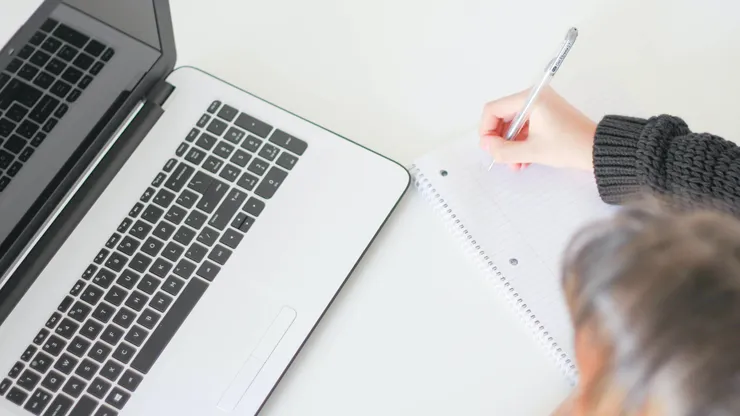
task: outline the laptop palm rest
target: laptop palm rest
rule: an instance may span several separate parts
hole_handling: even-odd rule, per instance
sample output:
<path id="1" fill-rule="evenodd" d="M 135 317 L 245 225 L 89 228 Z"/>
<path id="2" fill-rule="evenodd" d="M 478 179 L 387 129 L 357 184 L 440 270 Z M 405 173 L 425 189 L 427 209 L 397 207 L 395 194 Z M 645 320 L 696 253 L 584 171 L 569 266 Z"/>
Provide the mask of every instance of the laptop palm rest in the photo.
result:
<path id="1" fill-rule="evenodd" d="M 238 374 L 224 393 L 217 407 L 224 411 L 230 411 L 234 410 L 251 385 L 263 366 L 279 343 L 294 321 L 297 315 L 296 311 L 289 307 L 285 306 L 279 313 L 247 360 L 246 360 Z"/>

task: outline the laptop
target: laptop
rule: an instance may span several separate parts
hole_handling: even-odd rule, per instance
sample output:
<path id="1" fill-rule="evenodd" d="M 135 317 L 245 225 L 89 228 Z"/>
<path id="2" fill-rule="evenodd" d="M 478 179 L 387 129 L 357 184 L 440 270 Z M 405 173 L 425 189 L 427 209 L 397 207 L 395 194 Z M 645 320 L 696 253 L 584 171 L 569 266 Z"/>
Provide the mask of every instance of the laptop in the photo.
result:
<path id="1" fill-rule="evenodd" d="M 401 165 L 194 67 L 175 68 L 176 52 L 167 0 L 46 0 L 4 46 L 0 55 L 0 388 L 0 415 L 62 415 L 252 415 L 258 413 L 407 189 L 410 175 Z"/>

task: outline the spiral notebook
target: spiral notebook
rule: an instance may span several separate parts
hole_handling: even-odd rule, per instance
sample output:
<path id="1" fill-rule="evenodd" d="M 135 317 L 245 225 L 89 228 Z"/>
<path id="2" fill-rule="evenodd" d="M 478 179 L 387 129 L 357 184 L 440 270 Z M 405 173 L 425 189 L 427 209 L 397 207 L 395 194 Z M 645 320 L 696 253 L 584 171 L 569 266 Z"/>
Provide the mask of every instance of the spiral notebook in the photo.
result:
<path id="1" fill-rule="evenodd" d="M 562 254 L 572 235 L 588 222 L 610 215 L 614 208 L 603 203 L 599 197 L 592 173 L 533 165 L 523 171 L 515 172 L 503 165 L 495 165 L 491 171 L 486 171 L 492 159 L 478 148 L 478 137 L 471 134 L 417 160 L 410 169 L 416 187 L 439 214 L 470 258 L 478 264 L 485 277 L 497 287 L 548 353 L 552 356 L 570 382 L 575 384 L 577 373 L 574 357 L 573 332 L 560 284 Z"/>

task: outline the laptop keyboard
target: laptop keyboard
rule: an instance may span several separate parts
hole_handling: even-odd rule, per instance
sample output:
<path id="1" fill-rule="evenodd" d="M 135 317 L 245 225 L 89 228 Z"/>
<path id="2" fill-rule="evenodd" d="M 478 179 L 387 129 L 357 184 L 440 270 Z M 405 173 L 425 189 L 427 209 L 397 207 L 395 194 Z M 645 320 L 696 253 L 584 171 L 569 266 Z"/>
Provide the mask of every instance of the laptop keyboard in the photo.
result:
<path id="1" fill-rule="evenodd" d="M 4 190 L 59 122 L 103 68 L 114 55 L 114 50 L 100 42 L 52 19 L 48 19 L 21 50 L 16 55 L 4 70 L 0 71 L 0 193 Z"/>
<path id="2" fill-rule="evenodd" d="M 216 100 L 209 107 L 153 180 L 74 285 L 0 384 L 0 395 L 36 415 L 111 416 L 123 408 L 181 325 L 245 236 L 307 148 L 305 142 Z"/>

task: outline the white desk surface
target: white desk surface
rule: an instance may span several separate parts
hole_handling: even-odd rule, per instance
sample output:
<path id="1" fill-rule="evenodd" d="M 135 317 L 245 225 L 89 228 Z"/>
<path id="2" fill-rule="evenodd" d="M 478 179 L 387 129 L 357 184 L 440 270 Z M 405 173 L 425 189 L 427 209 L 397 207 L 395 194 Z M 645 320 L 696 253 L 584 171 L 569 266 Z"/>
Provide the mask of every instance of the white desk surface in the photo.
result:
<path id="1" fill-rule="evenodd" d="M 557 47 L 569 25 L 578 26 L 581 36 L 553 85 L 594 119 L 608 112 L 644 116 L 668 112 L 685 118 L 695 130 L 708 131 L 733 139 L 740 138 L 736 101 L 740 93 L 740 27 L 735 24 L 738 8 L 724 0 L 693 1 L 689 0 L 531 0 L 519 1 L 489 0 L 213 0 L 206 2 L 171 0 L 180 65 L 196 66 L 404 163 L 474 127 L 485 101 L 528 87 Z M 263 415 L 546 415 L 567 393 L 568 387 L 550 362 L 493 291 L 480 278 L 420 196 L 410 191 L 266 405 Z M 0 28 L 7 8 L 19 10 L 18 0 L 1 0 Z"/>

